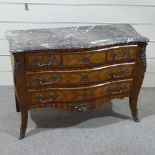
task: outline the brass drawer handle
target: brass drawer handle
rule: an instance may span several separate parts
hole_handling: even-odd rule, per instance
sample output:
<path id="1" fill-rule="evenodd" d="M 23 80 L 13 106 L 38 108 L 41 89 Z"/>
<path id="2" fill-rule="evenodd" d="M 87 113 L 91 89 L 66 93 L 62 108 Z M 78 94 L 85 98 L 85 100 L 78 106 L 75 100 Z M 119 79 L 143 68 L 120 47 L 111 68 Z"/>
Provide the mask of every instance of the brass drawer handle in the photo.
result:
<path id="1" fill-rule="evenodd" d="M 130 53 L 126 52 L 123 54 L 123 58 L 121 59 L 128 59 L 129 58 L 129 54 Z M 117 59 L 117 55 L 114 51 L 112 54 L 112 60 L 116 60 Z"/>
<path id="2" fill-rule="evenodd" d="M 81 60 L 83 63 L 84 64 L 88 64 L 89 62 L 89 57 L 87 56 L 83 56 L 82 55 Z"/>
<path id="3" fill-rule="evenodd" d="M 49 82 L 44 82 L 43 78 L 42 77 L 36 78 L 39 80 L 39 84 L 42 86 L 51 85 L 53 85 L 55 81 L 56 81 L 60 78 L 56 75 L 52 75 L 49 79 Z"/>
<path id="4" fill-rule="evenodd" d="M 37 78 L 40 80 L 39 83 L 41 86 L 52 85 L 53 85 L 53 81 L 52 80 L 49 82 L 43 82 L 43 79 L 41 78 Z"/>
<path id="5" fill-rule="evenodd" d="M 123 70 L 123 72 L 122 70 L 120 74 L 112 72 L 113 73 L 109 73 L 110 76 L 114 79 L 120 78 L 124 78 L 125 76 L 125 72 L 126 74 L 127 70 Z"/>
<path id="6" fill-rule="evenodd" d="M 114 95 L 123 93 L 125 89 L 125 85 L 124 87 L 119 87 L 121 88 L 117 91 L 111 88 L 109 88 L 107 89 L 107 93 L 110 95 Z"/>
<path id="7" fill-rule="evenodd" d="M 53 102 L 56 98 L 56 96 L 50 96 L 50 98 L 46 100 L 44 98 L 41 94 L 40 96 L 37 96 L 37 101 L 41 102 L 42 103 L 46 103 Z"/>
<path id="8" fill-rule="evenodd" d="M 46 64 L 44 64 L 40 62 L 39 61 L 38 59 L 34 60 L 34 65 L 35 63 L 38 67 L 51 66 L 55 60 L 55 59 L 52 58 L 54 57 L 50 57 L 49 59 L 48 57 L 48 63 Z"/>
<path id="9" fill-rule="evenodd" d="M 71 107 L 81 112 L 87 111 L 93 104 L 94 104 L 96 103 L 92 101 L 92 102 L 85 103 L 77 104 L 73 104 L 75 103 L 70 104 Z"/>

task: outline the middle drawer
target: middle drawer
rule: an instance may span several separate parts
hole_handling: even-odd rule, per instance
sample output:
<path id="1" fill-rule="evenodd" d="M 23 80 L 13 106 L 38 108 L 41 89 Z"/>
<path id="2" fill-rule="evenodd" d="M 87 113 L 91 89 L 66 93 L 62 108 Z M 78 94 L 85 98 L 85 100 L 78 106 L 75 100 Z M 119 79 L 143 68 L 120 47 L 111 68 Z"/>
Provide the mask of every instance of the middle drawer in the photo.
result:
<path id="1" fill-rule="evenodd" d="M 128 63 L 126 64 L 119 64 L 117 65 L 107 66 L 91 69 L 80 70 L 62 71 L 52 71 L 36 72 L 30 73 L 32 72 L 27 73 L 26 78 L 27 76 L 27 84 L 28 88 L 34 89 L 37 88 L 47 87 L 64 86 L 83 85 L 97 83 L 119 79 L 132 78 L 134 63 Z"/>

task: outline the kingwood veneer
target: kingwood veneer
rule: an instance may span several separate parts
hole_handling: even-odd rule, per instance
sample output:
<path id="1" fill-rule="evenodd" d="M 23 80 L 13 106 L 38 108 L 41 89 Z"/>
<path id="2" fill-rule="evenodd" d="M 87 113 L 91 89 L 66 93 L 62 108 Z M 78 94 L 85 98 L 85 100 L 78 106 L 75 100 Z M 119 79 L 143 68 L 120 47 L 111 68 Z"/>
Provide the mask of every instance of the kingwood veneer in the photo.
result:
<path id="1" fill-rule="evenodd" d="M 138 115 L 137 104 L 138 96 L 143 80 L 146 67 L 146 61 L 145 50 L 148 39 L 141 36 L 128 24 L 115 24 L 113 25 L 89 26 L 70 28 L 45 29 L 39 30 L 15 31 L 6 32 L 10 42 L 10 49 L 14 74 L 14 79 L 16 103 L 17 112 L 21 111 L 21 120 L 20 139 L 24 138 L 28 119 L 28 110 L 40 108 L 50 108 L 48 107 L 58 108 L 74 112 L 83 112 L 92 110 L 112 99 L 121 99 L 125 97 L 129 97 L 129 102 L 133 119 L 138 122 Z"/>

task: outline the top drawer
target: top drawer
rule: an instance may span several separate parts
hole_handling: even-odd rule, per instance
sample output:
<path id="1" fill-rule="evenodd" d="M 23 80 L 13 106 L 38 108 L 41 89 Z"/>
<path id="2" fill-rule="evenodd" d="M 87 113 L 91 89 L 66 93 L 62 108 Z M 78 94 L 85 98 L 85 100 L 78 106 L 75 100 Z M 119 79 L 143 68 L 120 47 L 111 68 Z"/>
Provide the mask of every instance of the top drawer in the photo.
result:
<path id="1" fill-rule="evenodd" d="M 130 45 L 126 46 L 116 46 L 108 48 L 99 49 L 97 50 L 84 51 L 76 52 L 78 51 L 73 52 L 69 51 L 57 52 L 45 52 L 31 53 L 26 54 L 26 66 L 28 70 L 37 69 L 52 69 L 60 67 L 62 68 L 65 67 L 70 67 L 74 68 L 79 67 L 84 67 L 99 66 L 105 64 L 111 64 L 123 62 L 133 61 L 136 59 L 136 55 L 137 49 L 136 45 Z"/>

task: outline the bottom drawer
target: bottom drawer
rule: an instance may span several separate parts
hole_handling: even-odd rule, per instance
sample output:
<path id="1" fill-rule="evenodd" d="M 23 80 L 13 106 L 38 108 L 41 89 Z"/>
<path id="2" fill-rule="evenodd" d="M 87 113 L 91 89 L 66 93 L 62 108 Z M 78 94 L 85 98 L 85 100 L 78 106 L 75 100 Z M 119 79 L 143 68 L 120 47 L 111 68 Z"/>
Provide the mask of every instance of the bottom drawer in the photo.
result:
<path id="1" fill-rule="evenodd" d="M 132 84 L 132 80 L 123 80 L 115 82 L 101 84 L 87 87 L 68 88 L 55 88 L 40 90 L 29 90 L 28 94 L 29 104 L 41 104 L 46 106 L 46 104 L 51 103 L 64 103 L 68 102 L 69 103 L 77 102 L 90 101 L 99 98 L 103 97 L 116 96 L 116 95 L 120 96 L 129 95 L 131 90 Z"/>

